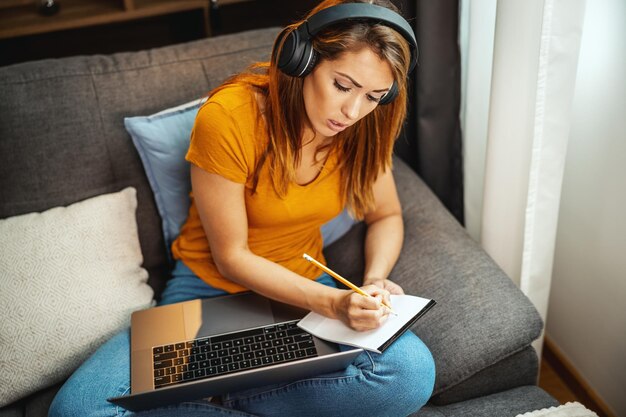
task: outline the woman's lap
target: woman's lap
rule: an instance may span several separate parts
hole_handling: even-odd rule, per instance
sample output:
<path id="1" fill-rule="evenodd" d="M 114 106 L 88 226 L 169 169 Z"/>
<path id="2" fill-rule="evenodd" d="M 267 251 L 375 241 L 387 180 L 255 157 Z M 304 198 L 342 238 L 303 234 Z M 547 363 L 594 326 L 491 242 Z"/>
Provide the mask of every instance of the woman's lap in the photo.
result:
<path id="1" fill-rule="evenodd" d="M 366 406 L 368 415 L 407 415 L 421 407 L 430 396 L 434 382 L 434 362 L 426 346 L 410 331 L 393 343 L 382 355 L 368 352 L 362 352 L 347 369 L 336 372 L 294 382 L 252 389 L 222 396 L 224 407 L 202 400 L 183 403 L 160 409 L 138 414 L 152 417 L 178 414 L 212 416 L 278 415 L 296 414 L 302 417 L 308 412 L 315 416 L 330 415 L 363 415 Z M 127 394 L 130 389 L 130 338 L 128 330 L 124 330 L 109 340 L 73 374 L 57 395 L 51 407 L 50 416 L 130 416 L 135 414 L 107 402 L 106 398 Z M 204 298 L 226 293 L 210 287 L 193 275 L 185 265 L 177 266 L 163 294 L 161 305 L 197 298 Z M 330 277 L 323 277 L 322 282 L 332 284 Z"/>
<path id="2" fill-rule="evenodd" d="M 399 338 L 382 354 L 363 351 L 346 369 L 293 382 L 261 387 L 224 395 L 222 399 L 225 406 L 257 415 L 277 416 L 288 415 L 296 415 L 300 417 L 313 416 L 395 416 L 408 415 L 416 411 L 424 405 L 430 397 L 433 388 L 435 375 L 434 363 L 430 352 L 420 339 L 411 332 L 407 332 Z"/>

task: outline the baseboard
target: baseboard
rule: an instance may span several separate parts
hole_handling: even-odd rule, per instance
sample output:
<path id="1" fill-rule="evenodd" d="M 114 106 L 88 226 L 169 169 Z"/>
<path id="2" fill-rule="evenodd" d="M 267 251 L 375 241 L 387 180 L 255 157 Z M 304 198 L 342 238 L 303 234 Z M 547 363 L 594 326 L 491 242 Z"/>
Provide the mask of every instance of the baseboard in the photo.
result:
<path id="1" fill-rule="evenodd" d="M 594 411 L 601 417 L 617 417 L 617 415 L 602 399 L 580 374 L 573 365 L 551 339 L 546 335 L 544 339 L 543 358 L 554 370 L 563 381 L 576 396 L 584 406 Z"/>

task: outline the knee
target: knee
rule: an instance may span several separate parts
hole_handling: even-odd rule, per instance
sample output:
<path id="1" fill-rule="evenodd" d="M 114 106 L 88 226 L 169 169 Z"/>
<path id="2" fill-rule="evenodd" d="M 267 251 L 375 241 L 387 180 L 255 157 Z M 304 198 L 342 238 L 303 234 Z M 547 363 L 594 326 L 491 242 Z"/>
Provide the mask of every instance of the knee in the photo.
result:
<path id="1" fill-rule="evenodd" d="M 129 338 L 128 331 L 124 330 L 115 336 L 99 348 L 86 362 L 81 365 L 59 390 L 52 402 L 48 412 L 48 417 L 82 417 L 90 415 L 117 415 L 117 407 L 105 400 L 109 398 L 124 394 L 129 388 Z M 106 378 L 99 377 L 106 374 Z"/>
<path id="2" fill-rule="evenodd" d="M 390 395 L 386 402 L 396 408 L 390 416 L 409 415 L 417 411 L 427 403 L 433 391 L 435 380 L 435 365 L 433 357 L 427 346 L 416 336 L 412 332 L 408 332 L 391 345 L 384 354 L 386 358 L 383 368 L 378 370 L 379 377 L 383 377 L 392 389 L 388 391 Z"/>
<path id="3" fill-rule="evenodd" d="M 70 416 L 79 415 L 80 410 L 76 410 L 76 404 L 72 404 L 76 401 L 76 398 L 69 392 L 70 390 L 66 388 L 67 383 L 65 383 L 57 393 L 52 402 L 48 411 L 48 417 L 65 417 Z M 74 401 L 71 399 L 74 398 Z"/>
<path id="4" fill-rule="evenodd" d="M 90 375 L 78 372 L 79 374 L 75 374 L 66 382 L 57 393 L 52 402 L 48 411 L 48 417 L 83 417 L 92 415 L 105 416 L 118 416 L 121 409 L 113 404 L 108 402 L 106 398 L 122 395 L 126 393 L 128 388 L 121 383 L 117 389 L 106 384 L 101 384 Z"/>
<path id="5" fill-rule="evenodd" d="M 427 403 L 431 396 L 433 391 L 435 380 L 435 363 L 432 354 L 426 345 L 417 337 L 413 333 L 407 332 L 409 340 L 404 350 L 406 360 L 398 365 L 398 376 L 397 380 L 399 384 L 403 384 L 403 389 L 407 394 L 407 403 L 413 402 L 409 414 L 416 411 Z"/>

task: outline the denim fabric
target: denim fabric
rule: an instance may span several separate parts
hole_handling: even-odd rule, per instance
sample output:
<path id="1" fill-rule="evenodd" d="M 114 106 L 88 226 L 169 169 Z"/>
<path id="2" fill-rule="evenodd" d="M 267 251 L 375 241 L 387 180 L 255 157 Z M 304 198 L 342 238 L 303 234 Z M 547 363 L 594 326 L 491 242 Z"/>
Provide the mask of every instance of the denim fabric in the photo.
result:
<path id="1" fill-rule="evenodd" d="M 210 298 L 229 294 L 225 291 L 212 287 L 200 279 L 181 261 L 177 261 L 172 272 L 172 278 L 167 281 L 165 290 L 163 292 L 159 305 L 165 305 L 195 299 Z"/>
<path id="2" fill-rule="evenodd" d="M 292 382 L 250 389 L 222 396 L 222 406 L 204 399 L 185 402 L 170 406 L 138 413 L 131 412 L 108 402 L 106 398 L 127 394 L 130 390 L 130 330 L 124 330 L 100 347 L 67 381 L 54 399 L 49 412 L 50 417 L 70 416 L 83 417 L 143 416 L 148 417 L 181 416 L 316 416 L 406 416 L 416 411 L 428 401 L 434 385 L 435 371 L 433 358 L 427 347 L 412 332 L 407 332 L 395 342 L 382 355 L 364 351 L 344 370 Z M 199 279 L 182 263 L 178 262 L 162 298 L 161 305 L 193 299 L 218 296 L 226 293 L 209 286 Z M 334 280 L 324 273 L 318 280 L 324 284 L 334 286 Z"/>

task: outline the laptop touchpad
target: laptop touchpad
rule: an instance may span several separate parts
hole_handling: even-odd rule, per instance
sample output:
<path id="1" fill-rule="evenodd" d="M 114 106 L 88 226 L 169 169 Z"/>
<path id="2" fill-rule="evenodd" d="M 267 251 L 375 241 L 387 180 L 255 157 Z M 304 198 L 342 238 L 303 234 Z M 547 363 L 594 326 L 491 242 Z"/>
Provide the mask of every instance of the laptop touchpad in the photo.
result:
<path id="1" fill-rule="evenodd" d="M 253 293 L 244 293 L 230 296 L 219 297 L 202 300 L 189 308 L 185 308 L 185 325 L 189 339 L 241 330 L 273 323 L 273 315 L 269 300 Z"/>

